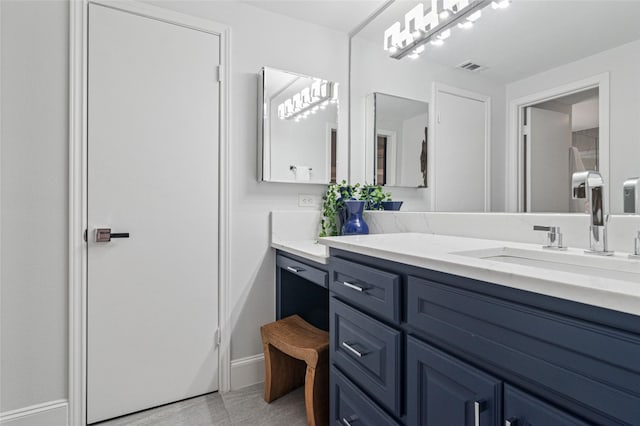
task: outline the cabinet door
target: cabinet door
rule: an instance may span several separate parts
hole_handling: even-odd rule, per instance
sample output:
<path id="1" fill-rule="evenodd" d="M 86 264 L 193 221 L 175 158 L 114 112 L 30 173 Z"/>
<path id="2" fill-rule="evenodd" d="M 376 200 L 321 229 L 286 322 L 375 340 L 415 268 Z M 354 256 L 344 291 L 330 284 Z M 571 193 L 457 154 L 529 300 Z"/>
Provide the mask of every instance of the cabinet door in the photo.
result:
<path id="1" fill-rule="evenodd" d="M 504 412 L 505 426 L 523 426 L 544 425 L 565 426 L 588 425 L 588 424 L 544 402 L 533 396 L 511 386 L 505 384 L 504 389 Z"/>
<path id="2" fill-rule="evenodd" d="M 435 348 L 408 335 L 407 342 L 407 425 L 448 426 L 479 426 L 498 425 L 501 417 L 502 386 L 499 380 Z"/>

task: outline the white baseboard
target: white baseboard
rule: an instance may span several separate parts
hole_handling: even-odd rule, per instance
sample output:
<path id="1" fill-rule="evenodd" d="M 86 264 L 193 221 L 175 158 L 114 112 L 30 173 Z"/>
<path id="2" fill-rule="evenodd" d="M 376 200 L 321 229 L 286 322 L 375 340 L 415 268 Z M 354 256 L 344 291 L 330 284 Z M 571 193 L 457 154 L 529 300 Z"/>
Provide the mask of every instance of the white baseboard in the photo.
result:
<path id="1" fill-rule="evenodd" d="M 5 426 L 68 426 L 68 400 L 58 400 L 44 403 L 6 412 L 0 413 L 0 425 Z"/>
<path id="2" fill-rule="evenodd" d="M 235 390 L 258 383 L 264 382 L 264 354 L 259 354 L 254 356 L 232 360 L 231 363 L 231 376 L 230 385 L 231 390 Z"/>

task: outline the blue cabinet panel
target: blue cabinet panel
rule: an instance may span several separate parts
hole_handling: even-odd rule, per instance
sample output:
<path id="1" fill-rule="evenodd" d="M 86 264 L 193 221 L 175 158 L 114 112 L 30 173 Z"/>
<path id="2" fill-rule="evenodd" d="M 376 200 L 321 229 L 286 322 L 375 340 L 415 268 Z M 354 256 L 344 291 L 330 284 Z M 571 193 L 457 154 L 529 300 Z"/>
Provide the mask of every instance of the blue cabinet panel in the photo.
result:
<path id="1" fill-rule="evenodd" d="M 502 374 L 509 373 L 549 390 L 609 417 L 613 423 L 620 421 L 632 424 L 640 419 L 640 338 L 634 335 L 487 296 L 415 277 L 408 277 L 408 310 L 407 319 L 409 326 L 428 338 L 433 338 L 459 350 L 471 357 L 483 360 Z"/>
<path id="2" fill-rule="evenodd" d="M 334 367 L 331 367 L 330 380 L 331 406 L 330 415 L 330 424 L 336 426 L 361 426 L 365 425 L 378 426 L 399 426 L 399 424 L 365 395 L 348 379 Z"/>
<path id="3" fill-rule="evenodd" d="M 402 381 L 401 376 L 401 347 L 402 341 L 400 332 L 378 321 L 331 297 L 330 306 L 330 353 L 331 361 L 353 381 L 363 388 L 382 405 L 389 409 L 394 415 L 401 416 L 400 391 Z"/>
<path id="4" fill-rule="evenodd" d="M 529 394 L 509 385 L 504 385 L 504 412 L 505 426 L 537 426 L 541 425 L 566 426 L 587 426 L 593 423 L 587 423 L 560 410 Z"/>
<path id="5" fill-rule="evenodd" d="M 429 345 L 409 336 L 407 340 L 407 421 L 409 425 L 438 426 L 445 425 L 450 426 L 499 425 L 501 417 L 501 381 Z"/>
<path id="6" fill-rule="evenodd" d="M 401 281 L 399 275 L 340 259 L 330 258 L 330 290 L 344 300 L 361 308 L 375 316 L 392 322 L 396 324 L 400 324 L 400 289 Z"/>

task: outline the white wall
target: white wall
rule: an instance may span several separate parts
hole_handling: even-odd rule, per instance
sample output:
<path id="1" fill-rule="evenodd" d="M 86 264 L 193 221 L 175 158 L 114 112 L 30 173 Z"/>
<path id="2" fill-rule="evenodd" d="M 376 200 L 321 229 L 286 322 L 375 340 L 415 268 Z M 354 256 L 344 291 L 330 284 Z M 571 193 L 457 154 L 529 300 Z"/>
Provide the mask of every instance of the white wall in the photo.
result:
<path id="1" fill-rule="evenodd" d="M 68 4 L 64 1 L 23 1 L 3 0 L 1 6 L 0 38 L 1 42 L 1 168 L 1 336 L 0 413 L 67 397 L 67 275 L 68 195 L 67 191 L 68 99 Z"/>
<path id="2" fill-rule="evenodd" d="M 505 89 L 503 85 L 486 78 L 481 74 L 454 69 L 420 59 L 413 61 L 408 59 L 398 60 L 390 59 L 379 43 L 373 43 L 360 37 L 353 37 L 352 44 L 351 114 L 351 181 L 365 182 L 365 97 L 374 91 L 431 103 L 432 91 L 432 83 L 437 82 L 490 96 L 492 105 L 491 135 L 492 155 L 491 181 L 492 211 L 502 211 L 505 207 L 504 197 L 505 151 Z M 429 189 L 390 188 L 394 199 L 405 200 L 402 211 L 430 211 Z"/>
<path id="3" fill-rule="evenodd" d="M 346 34 L 265 11 L 236 2 L 172 1 L 155 1 L 154 4 L 229 25 L 231 29 L 231 109 L 230 113 L 231 215 L 230 237 L 231 241 L 230 305 L 233 330 L 231 345 L 231 357 L 235 360 L 262 353 L 259 326 L 274 319 L 275 303 L 275 261 L 273 252 L 270 248 L 269 211 L 282 209 L 286 210 L 297 209 L 298 193 L 321 194 L 327 189 L 325 185 L 313 185 L 258 183 L 256 178 L 257 146 L 257 74 L 261 67 L 268 66 L 307 75 L 318 76 L 340 83 L 340 105 L 346 105 L 348 73 L 348 39 Z M 338 131 L 339 170 L 338 179 L 344 176 L 346 152 L 340 152 L 346 145 L 346 108 L 339 107 L 340 127 Z"/>
<path id="4" fill-rule="evenodd" d="M 550 70 L 507 85 L 507 102 L 532 94 L 544 91 L 606 72 L 610 72 L 610 157 L 609 180 L 611 211 L 622 213 L 622 184 L 627 177 L 640 175 L 640 133 L 637 126 L 640 120 L 640 40 L 638 40 Z"/>

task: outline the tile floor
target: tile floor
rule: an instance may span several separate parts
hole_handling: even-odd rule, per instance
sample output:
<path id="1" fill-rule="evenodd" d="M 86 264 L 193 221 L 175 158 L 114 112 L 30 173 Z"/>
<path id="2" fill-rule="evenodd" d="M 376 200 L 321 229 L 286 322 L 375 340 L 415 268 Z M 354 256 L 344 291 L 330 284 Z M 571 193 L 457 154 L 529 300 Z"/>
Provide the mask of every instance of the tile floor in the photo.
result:
<path id="1" fill-rule="evenodd" d="M 263 383 L 224 394 L 214 393 L 167 405 L 111 420 L 95 424 L 95 426 L 228 426 L 234 425 L 287 426 L 307 426 L 304 399 L 304 388 L 301 387 L 268 405 L 263 399 Z"/>

